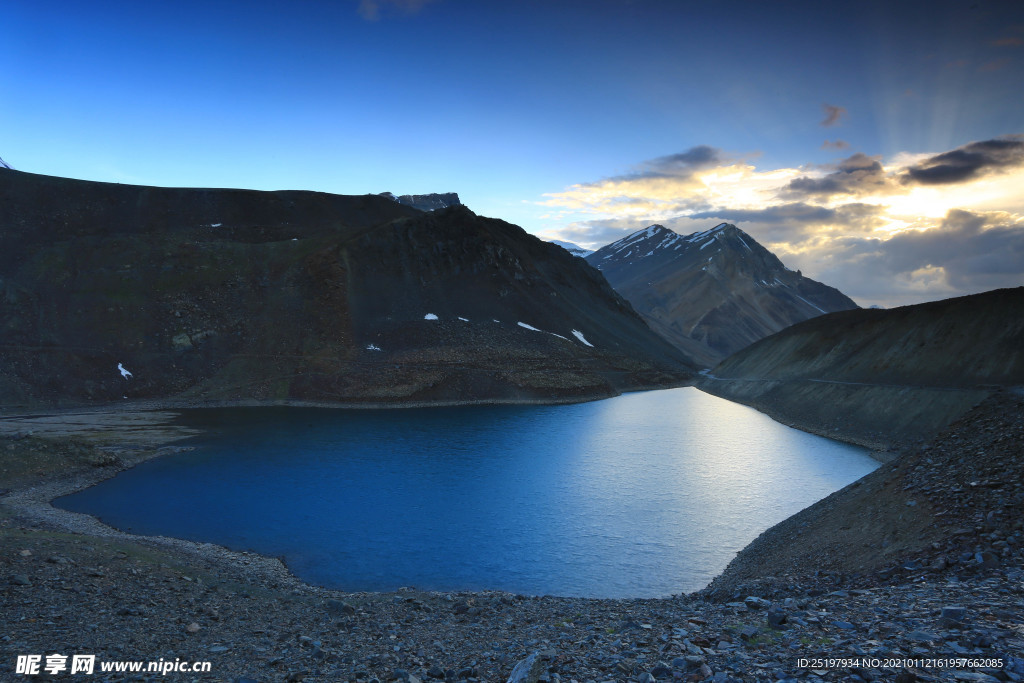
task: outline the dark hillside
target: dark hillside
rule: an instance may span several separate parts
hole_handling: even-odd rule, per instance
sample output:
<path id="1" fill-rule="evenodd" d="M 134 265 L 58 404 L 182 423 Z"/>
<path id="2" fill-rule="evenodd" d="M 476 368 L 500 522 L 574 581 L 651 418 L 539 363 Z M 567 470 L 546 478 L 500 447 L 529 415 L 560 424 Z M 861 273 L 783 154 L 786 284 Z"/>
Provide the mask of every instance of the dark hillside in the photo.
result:
<path id="1" fill-rule="evenodd" d="M 426 213 L 379 196 L 344 197 L 317 193 L 151 188 L 76 181 L 7 171 L 0 172 L 0 401 L 9 406 L 100 403 L 128 399 L 194 403 L 296 400 L 370 404 L 505 400 L 574 400 L 612 395 L 626 388 L 678 383 L 690 375 L 685 358 L 650 330 L 599 274 L 558 247 L 541 242 L 515 226 L 477 216 L 461 205 Z"/>
<path id="2" fill-rule="evenodd" d="M 797 324 L 728 358 L 715 369 L 714 375 L 725 378 L 759 377 L 766 379 L 814 378 L 842 381 L 968 388 L 978 384 L 1024 384 L 1024 286 L 888 310 L 864 309 L 834 313 Z"/>
<path id="3" fill-rule="evenodd" d="M 873 445 L 893 445 L 930 437 L 986 397 L 995 387 L 1024 385 L 1024 288 L 1015 288 L 888 310 L 860 310 L 835 313 L 800 323 L 756 343 L 726 359 L 701 381 L 701 389 L 751 405 L 779 419 L 813 431 Z"/>

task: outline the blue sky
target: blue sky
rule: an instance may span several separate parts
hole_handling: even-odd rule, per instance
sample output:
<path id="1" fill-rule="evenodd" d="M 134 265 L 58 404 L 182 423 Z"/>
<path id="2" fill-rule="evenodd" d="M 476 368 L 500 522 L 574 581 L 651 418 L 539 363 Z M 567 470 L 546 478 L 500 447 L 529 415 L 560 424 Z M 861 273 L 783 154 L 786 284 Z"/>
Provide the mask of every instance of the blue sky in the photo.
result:
<path id="1" fill-rule="evenodd" d="M 901 196 L 903 218 L 878 211 L 854 224 L 849 204 L 881 206 L 911 167 L 970 144 L 1024 134 L 1024 4 L 1005 2 L 766 2 L 617 0 L 484 2 L 469 0 L 340 0 L 333 2 L 63 2 L 7 0 L 0 32 L 6 54 L 0 72 L 0 156 L 19 170 L 74 178 L 155 185 L 317 190 L 344 194 L 457 192 L 473 211 L 510 220 L 535 233 L 598 245 L 655 220 L 687 233 L 720 220 L 734 221 L 796 268 L 845 290 L 861 303 L 904 303 L 1022 282 L 1023 265 L 971 265 L 969 282 L 933 248 L 928 264 L 905 259 L 898 267 L 884 246 L 907 231 L 950 230 L 964 211 L 980 219 L 978 236 L 997 228 L 1010 236 L 1001 248 L 1024 259 L 1020 197 L 1010 182 L 1022 165 L 1014 149 L 969 180 L 986 183 L 985 202 L 944 205 L 931 221 L 908 221 L 905 214 L 930 198 Z M 891 181 L 881 196 L 862 188 L 839 195 L 794 198 L 787 184 L 796 178 L 825 179 L 858 154 L 878 161 Z M 667 175 L 683 181 L 653 188 L 645 181 L 671 157 L 685 160 Z M 830 223 L 813 224 L 805 212 L 784 225 L 797 203 L 830 211 Z M 855 274 L 873 252 L 872 287 Z M 713 149 L 708 162 L 686 167 L 695 149 Z M 957 181 L 964 197 L 974 188 Z"/>

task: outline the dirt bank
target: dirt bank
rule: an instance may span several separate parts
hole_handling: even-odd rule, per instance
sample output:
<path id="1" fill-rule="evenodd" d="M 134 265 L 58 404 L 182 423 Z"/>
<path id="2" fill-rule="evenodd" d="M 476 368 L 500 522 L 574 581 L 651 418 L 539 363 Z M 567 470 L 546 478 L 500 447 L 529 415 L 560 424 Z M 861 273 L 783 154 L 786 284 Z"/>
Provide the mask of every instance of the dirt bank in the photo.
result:
<path id="1" fill-rule="evenodd" d="M 878 450 L 884 460 L 886 451 L 895 451 L 931 438 L 991 395 L 992 389 L 871 384 L 801 378 L 782 380 L 720 378 L 705 374 L 696 385 L 708 393 L 753 407 L 780 422 L 806 431 Z"/>

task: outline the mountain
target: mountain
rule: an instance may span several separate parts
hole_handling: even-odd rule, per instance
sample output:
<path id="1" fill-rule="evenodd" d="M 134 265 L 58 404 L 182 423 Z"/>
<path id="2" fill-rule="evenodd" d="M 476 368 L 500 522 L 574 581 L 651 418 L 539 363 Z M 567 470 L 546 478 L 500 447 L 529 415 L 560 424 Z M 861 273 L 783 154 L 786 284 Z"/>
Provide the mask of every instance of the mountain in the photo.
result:
<path id="1" fill-rule="evenodd" d="M 998 388 L 1024 385 L 1024 287 L 890 309 L 861 309 L 828 314 L 797 324 L 752 345 L 727 358 L 700 381 L 702 390 L 753 406 L 777 418 L 808 430 L 876 446 L 911 442 L 937 433 Z"/>
<path id="2" fill-rule="evenodd" d="M 829 312 L 857 308 L 854 302 L 839 291 L 786 268 L 779 259 L 736 226 L 723 223 L 707 231 L 682 236 L 660 225 L 653 225 L 606 246 L 585 258 L 602 272 L 612 286 L 630 302 L 652 328 L 700 363 L 710 366 L 751 343 L 800 321 Z"/>
<path id="3" fill-rule="evenodd" d="M 685 355 L 656 335 L 596 271 L 583 262 L 505 222 L 478 216 L 461 205 L 425 212 L 377 195 L 343 196 L 319 193 L 141 187 L 56 178 L 6 170 L 0 172 L 0 402 L 7 406 L 83 405 L 136 399 L 167 406 L 297 401 L 380 405 L 479 401 L 568 401 L 610 396 L 627 389 L 678 384 L 692 375 Z"/>
<path id="4" fill-rule="evenodd" d="M 593 250 L 586 249 L 574 243 L 560 240 L 550 240 L 550 242 L 563 248 L 573 255 L 582 258 L 584 258 L 590 254 L 594 253 Z"/>
<path id="5" fill-rule="evenodd" d="M 436 193 L 420 195 L 406 195 L 396 196 L 389 192 L 382 193 L 380 195 L 397 202 L 417 209 L 423 211 L 432 211 L 457 205 L 462 205 L 457 193 Z"/>

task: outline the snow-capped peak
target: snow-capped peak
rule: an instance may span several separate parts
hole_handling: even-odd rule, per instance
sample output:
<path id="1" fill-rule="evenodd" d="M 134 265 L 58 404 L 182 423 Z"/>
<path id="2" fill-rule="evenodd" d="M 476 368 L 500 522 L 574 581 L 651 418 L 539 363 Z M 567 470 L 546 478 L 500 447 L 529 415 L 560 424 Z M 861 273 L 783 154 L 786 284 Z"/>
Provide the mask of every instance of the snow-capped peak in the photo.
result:
<path id="1" fill-rule="evenodd" d="M 560 240 L 550 240 L 550 242 L 559 246 L 570 252 L 573 255 L 581 258 L 593 253 L 593 250 L 586 249 L 574 243 Z"/>
<path id="2" fill-rule="evenodd" d="M 625 263 L 635 263 L 648 257 L 654 257 L 658 263 L 665 263 L 692 259 L 695 252 L 700 254 L 701 263 L 712 260 L 716 255 L 731 253 L 740 258 L 761 257 L 764 250 L 748 235 L 731 223 L 721 223 L 706 230 L 682 236 L 663 226 L 655 224 L 610 244 L 587 257 L 588 262 L 599 269 Z"/>
<path id="3" fill-rule="evenodd" d="M 635 232 L 605 247 L 617 251 L 627 247 L 634 246 L 642 242 L 658 236 L 665 235 L 673 236 L 675 233 L 661 225 L 653 224 L 645 229 Z"/>
<path id="4" fill-rule="evenodd" d="M 693 243 L 710 237 L 714 237 L 725 232 L 729 228 L 736 230 L 735 226 L 727 223 L 722 223 L 708 230 L 691 234 L 692 235 L 687 236 L 687 242 Z"/>

